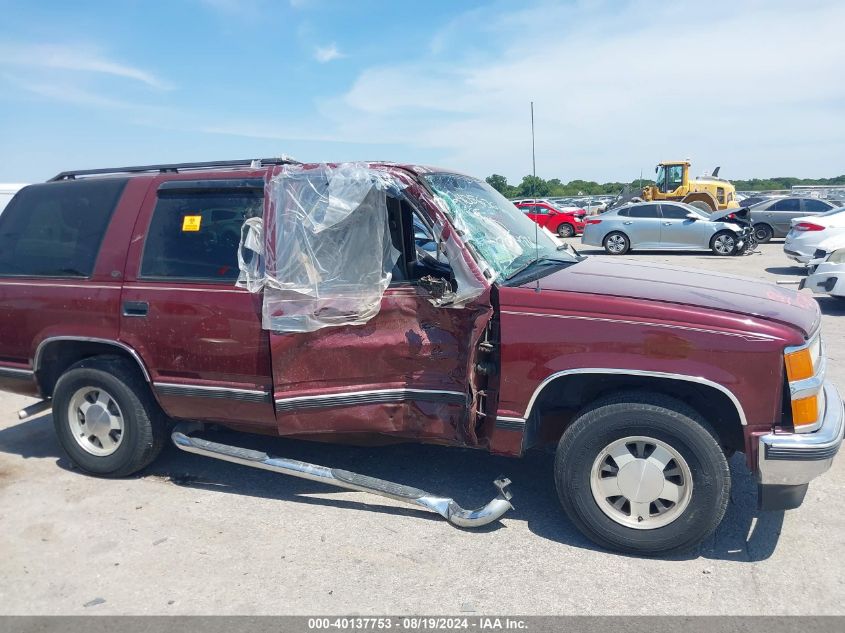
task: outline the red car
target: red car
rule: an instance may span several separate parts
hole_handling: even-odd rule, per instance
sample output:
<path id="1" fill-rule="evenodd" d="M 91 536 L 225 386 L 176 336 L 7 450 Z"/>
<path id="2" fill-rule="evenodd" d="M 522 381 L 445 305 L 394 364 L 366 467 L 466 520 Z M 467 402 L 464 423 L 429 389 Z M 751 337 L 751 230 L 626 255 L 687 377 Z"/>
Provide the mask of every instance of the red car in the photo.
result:
<path id="1" fill-rule="evenodd" d="M 339 442 L 407 441 L 476 449 L 516 458 L 531 448 L 556 450 L 553 475 L 560 502 L 574 525 L 603 547 L 653 554 L 692 548 L 717 529 L 732 495 L 728 456 L 738 450 L 757 482 L 760 508 L 779 510 L 800 506 L 810 481 L 829 469 L 843 438 L 843 405 L 835 387 L 827 380 L 818 304 L 794 290 L 749 279 L 640 262 L 584 257 L 563 248 L 484 181 L 452 172 L 397 163 L 311 164 L 274 159 L 146 166 L 67 172 L 19 191 L 0 217 L 0 389 L 41 399 L 18 414 L 21 420 L 50 409 L 58 441 L 80 470 L 101 477 L 126 477 L 150 465 L 169 439 L 183 451 L 392 498 L 435 513 L 464 528 L 495 522 L 511 508 L 507 479 L 496 480 L 497 496 L 480 509 L 464 509 L 450 498 L 371 476 L 275 456 L 220 441 L 215 426 L 253 434 Z M 524 494 L 546 495 L 544 483 L 519 481 Z M 408 464 L 407 478 L 429 467 L 421 462 Z"/>
<path id="2" fill-rule="evenodd" d="M 587 211 L 583 209 L 565 209 L 559 208 L 548 202 L 542 201 L 534 202 L 519 202 L 515 205 L 521 210 L 532 220 L 538 224 L 561 237 L 571 237 L 584 232 L 584 217 Z"/>

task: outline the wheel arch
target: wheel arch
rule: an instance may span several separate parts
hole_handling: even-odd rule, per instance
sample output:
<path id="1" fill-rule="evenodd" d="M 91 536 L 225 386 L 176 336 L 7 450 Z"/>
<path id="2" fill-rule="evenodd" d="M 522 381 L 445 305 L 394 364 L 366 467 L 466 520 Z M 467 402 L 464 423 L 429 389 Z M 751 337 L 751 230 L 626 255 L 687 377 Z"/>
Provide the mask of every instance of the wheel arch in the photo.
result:
<path id="1" fill-rule="evenodd" d="M 102 355 L 117 356 L 125 358 L 133 364 L 147 383 L 151 385 L 151 378 L 147 368 L 137 351 L 128 345 L 117 340 L 77 336 L 55 336 L 46 338 L 38 344 L 33 357 L 32 368 L 42 396 L 50 397 L 58 379 L 70 366 L 84 359 Z"/>
<path id="2" fill-rule="evenodd" d="M 747 420 L 742 404 L 733 392 L 725 386 L 705 378 L 664 372 L 609 368 L 579 368 L 561 371 L 550 375 L 537 386 L 525 409 L 526 431 L 525 448 L 558 440 L 565 429 L 580 411 L 599 399 L 613 393 L 634 390 L 658 393 L 672 397 L 695 409 L 715 428 L 725 448 L 744 451 Z M 567 416 L 554 416 L 558 411 L 567 412 Z"/>

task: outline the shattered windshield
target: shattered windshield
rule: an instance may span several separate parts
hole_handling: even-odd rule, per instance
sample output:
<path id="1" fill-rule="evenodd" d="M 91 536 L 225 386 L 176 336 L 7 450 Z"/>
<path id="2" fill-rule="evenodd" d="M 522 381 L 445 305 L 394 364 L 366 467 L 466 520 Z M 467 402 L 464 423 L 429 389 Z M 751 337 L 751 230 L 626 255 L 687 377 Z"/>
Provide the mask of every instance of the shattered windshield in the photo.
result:
<path id="1" fill-rule="evenodd" d="M 506 278 L 536 259 L 550 259 L 577 262 L 575 255 L 557 249 L 557 243 L 544 231 L 538 229 L 535 223 L 487 183 L 462 175 L 443 173 L 435 173 L 423 176 L 428 184 L 445 204 L 453 224 L 461 232 L 463 240 L 470 245 L 498 277 Z"/>

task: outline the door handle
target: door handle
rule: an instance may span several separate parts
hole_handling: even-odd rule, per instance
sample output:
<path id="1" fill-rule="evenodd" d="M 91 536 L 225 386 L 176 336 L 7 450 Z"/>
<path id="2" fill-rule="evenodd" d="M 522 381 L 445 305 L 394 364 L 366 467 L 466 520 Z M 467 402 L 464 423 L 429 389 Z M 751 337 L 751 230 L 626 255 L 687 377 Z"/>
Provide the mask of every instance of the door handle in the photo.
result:
<path id="1" fill-rule="evenodd" d="M 670 226 L 673 224 L 670 222 L 664 222 L 663 225 L 666 226 Z"/>
<path id="2" fill-rule="evenodd" d="M 123 315 L 129 317 L 146 317 L 149 310 L 149 304 L 145 301 L 125 301 L 123 304 Z"/>
<path id="3" fill-rule="evenodd" d="M 634 223 L 631 221 L 627 221 L 622 223 L 625 225 L 630 225 Z"/>

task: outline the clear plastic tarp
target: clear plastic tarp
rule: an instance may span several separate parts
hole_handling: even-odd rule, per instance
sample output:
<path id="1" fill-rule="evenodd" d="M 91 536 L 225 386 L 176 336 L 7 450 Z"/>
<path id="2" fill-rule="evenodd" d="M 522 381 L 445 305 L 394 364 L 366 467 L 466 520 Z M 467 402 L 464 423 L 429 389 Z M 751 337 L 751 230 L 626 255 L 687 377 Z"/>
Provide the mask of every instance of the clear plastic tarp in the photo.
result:
<path id="1" fill-rule="evenodd" d="M 264 329 L 283 332 L 308 332 L 331 326 L 364 324 L 378 313 L 382 297 L 391 279 L 391 271 L 399 255 L 392 245 L 388 223 L 386 198 L 391 182 L 387 175 L 358 164 L 343 164 L 336 167 L 324 165 L 312 168 L 285 166 L 266 186 L 266 206 L 264 223 L 244 224 L 239 255 L 240 276 L 237 284 L 253 292 L 264 291 L 262 321 Z"/>

